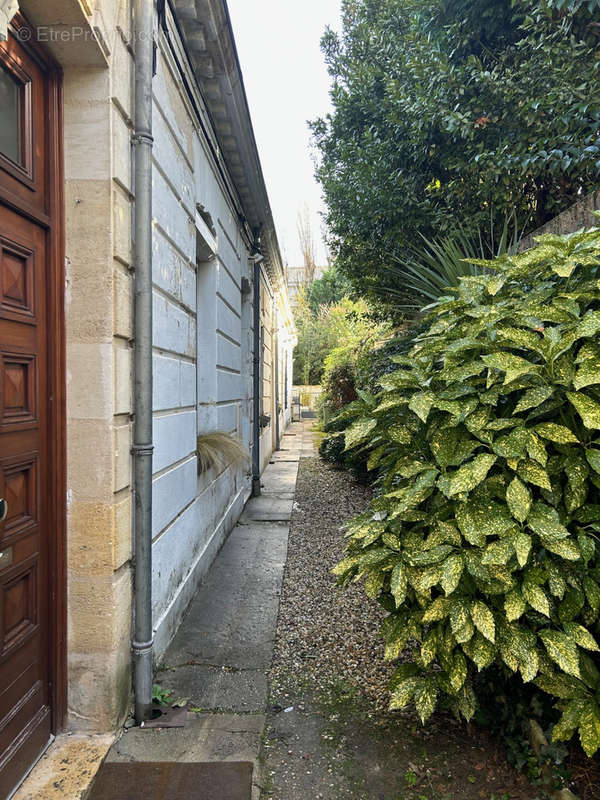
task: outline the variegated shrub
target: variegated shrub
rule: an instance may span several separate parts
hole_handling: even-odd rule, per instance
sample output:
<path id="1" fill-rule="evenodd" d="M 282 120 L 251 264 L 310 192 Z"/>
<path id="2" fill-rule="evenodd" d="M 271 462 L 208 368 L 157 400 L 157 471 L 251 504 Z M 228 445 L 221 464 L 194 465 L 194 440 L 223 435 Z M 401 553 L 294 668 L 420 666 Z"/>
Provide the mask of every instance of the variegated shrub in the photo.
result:
<path id="1" fill-rule="evenodd" d="M 346 430 L 346 448 L 370 450 L 370 466 L 379 468 L 379 491 L 368 512 L 349 525 L 347 557 L 334 569 L 342 584 L 364 577 L 367 594 L 380 600 L 389 613 L 382 628 L 388 660 L 404 656 L 392 680 L 391 708 L 399 709 L 413 702 L 424 722 L 442 700 L 469 720 L 477 707 L 472 676 L 495 663 L 554 696 L 562 715 L 553 732 L 556 740 L 567 740 L 578 730 L 585 751 L 592 755 L 600 746 L 600 661 L 597 641 L 600 603 L 600 281 L 600 230 L 594 229 L 563 237 L 543 235 L 531 251 L 485 264 L 487 274 L 463 279 L 453 298 L 445 298 L 433 309 L 430 328 L 418 339 L 410 355 L 396 358 L 399 369 L 381 381 L 382 391 L 376 398 L 364 398 L 366 416 Z"/>

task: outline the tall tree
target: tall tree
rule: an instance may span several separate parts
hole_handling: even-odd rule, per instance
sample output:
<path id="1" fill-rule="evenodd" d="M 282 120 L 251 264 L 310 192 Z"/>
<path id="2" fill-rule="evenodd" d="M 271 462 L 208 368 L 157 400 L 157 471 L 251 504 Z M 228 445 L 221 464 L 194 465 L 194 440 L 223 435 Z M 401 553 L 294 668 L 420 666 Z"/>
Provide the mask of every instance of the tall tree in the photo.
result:
<path id="1" fill-rule="evenodd" d="M 382 267 L 400 257 L 406 246 L 420 243 L 420 234 L 430 237 L 450 232 L 458 225 L 485 230 L 502 225 L 506 214 L 514 210 L 521 225 L 531 231 L 597 185 L 600 166 L 600 15 L 596 0 L 585 2 L 558 0 L 422 0 L 343 0 L 343 33 L 328 31 L 321 42 L 332 81 L 333 113 L 311 125 L 320 160 L 317 173 L 324 190 L 331 247 L 337 263 L 360 291 L 377 293 Z"/>
<path id="2" fill-rule="evenodd" d="M 305 273 L 305 282 L 306 288 L 310 286 L 314 278 L 316 267 L 316 249 L 310 213 L 307 203 L 302 210 L 298 213 L 297 222 L 297 228 L 301 252 L 303 257 L 303 262 Z"/>

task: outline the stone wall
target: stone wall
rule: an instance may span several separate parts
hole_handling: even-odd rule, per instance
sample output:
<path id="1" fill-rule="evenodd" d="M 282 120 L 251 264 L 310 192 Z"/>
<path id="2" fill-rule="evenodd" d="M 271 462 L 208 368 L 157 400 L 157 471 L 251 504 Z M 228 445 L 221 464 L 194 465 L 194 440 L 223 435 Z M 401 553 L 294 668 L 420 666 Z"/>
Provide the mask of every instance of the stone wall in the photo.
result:
<path id="1" fill-rule="evenodd" d="M 584 227 L 593 227 L 599 224 L 599 220 L 592 212 L 600 209 L 600 190 L 589 194 L 571 207 L 525 238 L 521 241 L 519 249 L 526 250 L 535 244 L 534 237 L 545 233 L 564 234 L 571 233 Z"/>

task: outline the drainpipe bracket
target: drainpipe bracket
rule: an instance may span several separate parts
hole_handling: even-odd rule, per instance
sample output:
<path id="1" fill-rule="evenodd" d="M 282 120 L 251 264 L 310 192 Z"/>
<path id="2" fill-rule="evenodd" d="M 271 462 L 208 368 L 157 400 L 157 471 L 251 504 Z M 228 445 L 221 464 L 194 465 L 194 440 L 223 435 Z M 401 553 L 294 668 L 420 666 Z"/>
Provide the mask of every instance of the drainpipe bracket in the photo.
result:
<path id="1" fill-rule="evenodd" d="M 153 454 L 154 450 L 155 449 L 153 445 L 138 445 L 134 444 L 131 448 L 131 453 L 134 455 L 144 455 L 148 456 Z"/>
<path id="2" fill-rule="evenodd" d="M 154 142 L 154 138 L 152 134 L 145 132 L 139 131 L 132 135 L 132 144 L 148 144 L 152 146 Z"/>

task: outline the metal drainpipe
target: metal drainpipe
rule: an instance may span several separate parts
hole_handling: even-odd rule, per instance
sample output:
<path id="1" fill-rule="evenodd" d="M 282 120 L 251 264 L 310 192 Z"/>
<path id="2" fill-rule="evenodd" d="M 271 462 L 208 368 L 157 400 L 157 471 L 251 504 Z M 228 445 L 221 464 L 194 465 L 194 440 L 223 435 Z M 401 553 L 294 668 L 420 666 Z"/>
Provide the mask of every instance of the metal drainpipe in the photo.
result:
<path id="1" fill-rule="evenodd" d="M 260 334 L 261 316 L 260 263 L 261 259 L 255 257 L 253 267 L 254 298 L 253 315 L 254 342 L 253 365 L 253 463 L 252 496 L 256 497 L 261 494 L 260 477 L 260 415 L 261 369 Z"/>
<path id="2" fill-rule="evenodd" d="M 152 390 L 153 383 L 152 360 L 152 86 L 154 56 L 153 23 L 154 3 L 150 0 L 134 0 L 135 35 L 135 134 L 133 138 L 135 165 L 135 281 L 134 423 L 133 446 L 134 534 L 135 541 L 134 634 L 132 643 L 134 671 L 135 718 L 140 723 L 151 716 L 153 664 L 152 587 Z"/>

